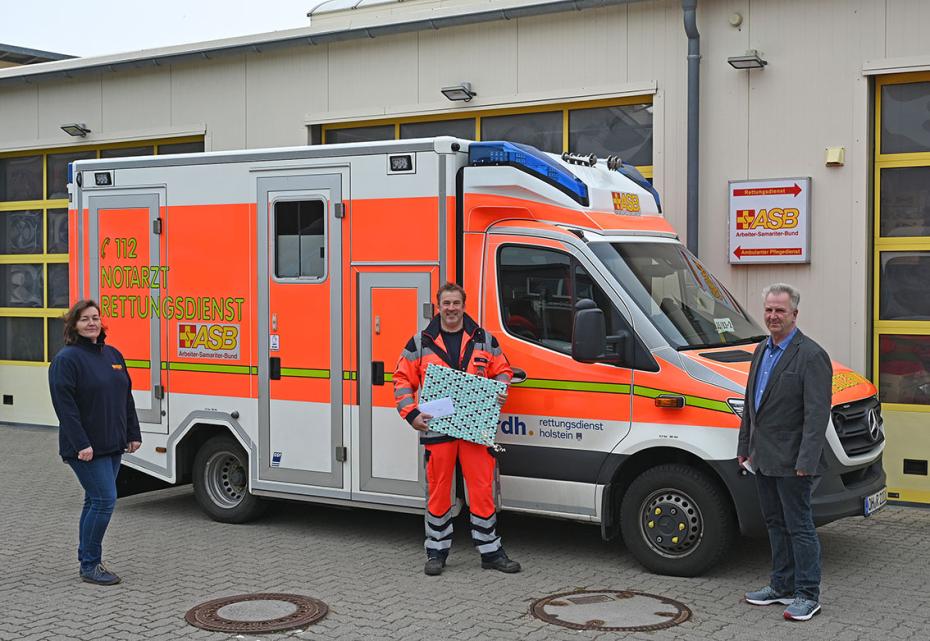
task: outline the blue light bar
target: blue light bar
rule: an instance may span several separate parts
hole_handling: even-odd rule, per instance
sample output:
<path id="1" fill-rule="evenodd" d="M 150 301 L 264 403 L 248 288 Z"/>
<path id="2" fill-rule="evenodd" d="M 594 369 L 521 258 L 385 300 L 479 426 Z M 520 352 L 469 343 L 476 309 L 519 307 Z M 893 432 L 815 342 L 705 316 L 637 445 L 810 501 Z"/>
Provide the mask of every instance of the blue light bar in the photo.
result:
<path id="1" fill-rule="evenodd" d="M 69 162 L 67 166 L 67 184 L 71 184 L 73 181 L 73 163 Z"/>
<path id="2" fill-rule="evenodd" d="M 471 143 L 469 147 L 469 161 L 472 166 L 490 166 L 501 165 L 515 167 L 540 178 L 566 194 L 583 206 L 589 206 L 589 197 L 587 185 L 567 169 L 536 148 L 526 145 L 501 141 Z"/>

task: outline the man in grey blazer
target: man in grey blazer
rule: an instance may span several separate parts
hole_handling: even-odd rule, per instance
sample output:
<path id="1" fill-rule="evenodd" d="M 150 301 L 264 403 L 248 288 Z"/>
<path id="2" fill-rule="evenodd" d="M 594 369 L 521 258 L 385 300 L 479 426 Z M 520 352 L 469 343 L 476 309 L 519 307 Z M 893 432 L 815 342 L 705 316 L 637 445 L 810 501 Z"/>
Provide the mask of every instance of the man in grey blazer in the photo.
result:
<path id="1" fill-rule="evenodd" d="M 831 408 L 832 364 L 826 352 L 796 327 L 800 293 L 788 284 L 773 284 L 763 291 L 764 319 L 771 336 L 755 349 L 746 389 L 737 456 L 739 464 L 754 472 L 762 512 L 765 519 L 772 551 L 772 569 L 769 586 L 746 594 L 746 601 L 753 605 L 785 604 L 784 619 L 804 621 L 819 613 L 821 568 L 820 547 L 812 516 L 811 496 L 814 477 L 823 472 L 822 452 Z"/>

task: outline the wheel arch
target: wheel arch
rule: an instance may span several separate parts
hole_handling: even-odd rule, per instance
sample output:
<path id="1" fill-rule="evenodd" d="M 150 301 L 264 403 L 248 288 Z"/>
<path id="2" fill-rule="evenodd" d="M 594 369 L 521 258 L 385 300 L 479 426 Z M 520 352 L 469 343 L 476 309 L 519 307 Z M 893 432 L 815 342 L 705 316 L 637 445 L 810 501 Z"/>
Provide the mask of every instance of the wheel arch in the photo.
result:
<path id="1" fill-rule="evenodd" d="M 717 469 L 704 459 L 684 449 L 672 447 L 653 447 L 642 450 L 623 458 L 612 472 L 607 480 L 601 500 L 601 531 L 603 540 L 610 540 L 618 537 L 620 533 L 620 503 L 628 488 L 635 478 L 647 470 L 662 464 L 677 463 L 690 466 L 704 473 L 728 499 L 729 507 L 738 524 L 740 516 L 735 503 L 735 499 L 728 485 L 721 477 Z"/>
<path id="2" fill-rule="evenodd" d="M 194 459 L 198 450 L 209 440 L 218 436 L 229 435 L 237 441 L 244 451 L 249 461 L 250 483 L 256 477 L 257 461 L 255 445 L 236 418 L 230 414 L 219 412 L 197 411 L 191 412 L 176 432 L 177 437 L 173 444 L 174 471 L 178 484 L 190 482 Z"/>

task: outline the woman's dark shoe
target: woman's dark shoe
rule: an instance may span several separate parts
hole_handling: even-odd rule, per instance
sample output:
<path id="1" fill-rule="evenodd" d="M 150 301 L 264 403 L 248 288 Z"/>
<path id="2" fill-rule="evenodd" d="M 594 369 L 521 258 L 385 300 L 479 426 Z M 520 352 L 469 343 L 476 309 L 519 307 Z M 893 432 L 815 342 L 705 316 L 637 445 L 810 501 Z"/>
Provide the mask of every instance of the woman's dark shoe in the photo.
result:
<path id="1" fill-rule="evenodd" d="M 121 578 L 117 575 L 107 570 L 103 564 L 99 564 L 89 571 L 81 571 L 81 577 L 82 581 L 98 585 L 114 585 L 121 582 Z"/>

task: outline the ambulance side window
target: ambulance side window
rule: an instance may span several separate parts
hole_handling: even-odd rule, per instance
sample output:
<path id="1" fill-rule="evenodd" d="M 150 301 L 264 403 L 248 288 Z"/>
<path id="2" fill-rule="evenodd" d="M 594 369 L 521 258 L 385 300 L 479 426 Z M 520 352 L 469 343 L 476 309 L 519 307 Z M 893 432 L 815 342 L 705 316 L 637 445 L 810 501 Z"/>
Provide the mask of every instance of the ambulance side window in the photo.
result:
<path id="1" fill-rule="evenodd" d="M 276 201 L 273 206 L 274 236 L 275 277 L 282 278 L 323 279 L 326 274 L 326 231 L 324 202 L 320 200 L 304 200 L 302 201 Z"/>
<path id="2" fill-rule="evenodd" d="M 511 245 L 501 248 L 498 258 L 498 278 L 503 322 L 507 333 L 565 354 L 571 354 L 571 346 L 574 306 L 579 298 L 590 298 L 604 310 L 609 335 L 626 324 L 607 296 L 579 263 L 563 252 L 533 247 Z"/>

